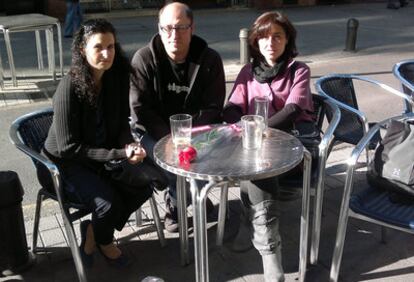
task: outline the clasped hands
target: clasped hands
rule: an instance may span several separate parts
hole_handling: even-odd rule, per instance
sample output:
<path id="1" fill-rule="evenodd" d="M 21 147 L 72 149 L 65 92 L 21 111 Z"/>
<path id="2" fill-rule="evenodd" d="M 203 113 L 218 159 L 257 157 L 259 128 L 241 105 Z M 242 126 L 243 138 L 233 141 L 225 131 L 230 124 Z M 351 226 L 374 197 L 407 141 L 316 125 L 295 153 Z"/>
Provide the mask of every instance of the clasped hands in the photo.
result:
<path id="1" fill-rule="evenodd" d="M 143 160 L 146 156 L 146 152 L 144 148 L 141 145 L 141 144 L 135 142 L 133 143 L 132 143 L 125 145 L 125 149 L 127 157 L 129 163 L 134 164 L 136 164 L 143 161 Z"/>

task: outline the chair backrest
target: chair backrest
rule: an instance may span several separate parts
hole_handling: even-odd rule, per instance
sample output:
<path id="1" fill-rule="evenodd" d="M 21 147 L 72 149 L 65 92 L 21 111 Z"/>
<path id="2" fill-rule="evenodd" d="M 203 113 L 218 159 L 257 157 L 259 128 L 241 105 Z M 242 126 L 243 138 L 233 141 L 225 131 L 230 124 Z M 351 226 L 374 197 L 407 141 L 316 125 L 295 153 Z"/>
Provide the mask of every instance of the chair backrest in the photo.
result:
<path id="1" fill-rule="evenodd" d="M 393 69 L 393 74 L 398 78 L 402 85 L 402 88 L 403 92 L 411 96 L 412 97 L 414 97 L 414 60 L 409 60 L 411 61 L 406 61 L 400 62 L 395 65 Z M 412 112 L 412 106 L 406 102 L 405 104 L 406 110 L 406 112 Z"/>
<path id="2" fill-rule="evenodd" d="M 23 116 L 14 122 L 19 137 L 24 144 L 35 151 L 39 153 L 43 147 L 45 141 L 47 137 L 53 118 L 53 109 L 47 109 L 35 112 Z"/>
<path id="3" fill-rule="evenodd" d="M 316 81 L 316 86 L 321 95 L 330 97 L 355 110 L 359 110 L 352 77 L 345 75 L 330 75 L 321 78 Z M 362 137 L 364 133 L 364 124 L 358 116 L 354 113 L 345 109 L 344 107 L 340 107 L 341 115 L 341 119 L 334 133 L 335 139 L 339 141 L 356 145 L 357 143 Z M 332 113 L 328 108 L 326 114 L 329 122 L 332 118 Z"/>

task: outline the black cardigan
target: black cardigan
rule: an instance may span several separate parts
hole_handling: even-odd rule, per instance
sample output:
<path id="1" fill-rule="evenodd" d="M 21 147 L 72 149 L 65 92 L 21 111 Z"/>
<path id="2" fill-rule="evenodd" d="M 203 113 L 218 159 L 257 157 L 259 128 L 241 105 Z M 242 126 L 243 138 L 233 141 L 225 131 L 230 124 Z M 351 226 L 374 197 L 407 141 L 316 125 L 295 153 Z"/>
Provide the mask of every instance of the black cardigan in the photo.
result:
<path id="1" fill-rule="evenodd" d="M 103 80 L 103 85 L 101 93 L 103 101 L 102 105 L 106 136 L 104 144 L 100 146 L 96 146 L 96 108 L 92 107 L 85 100 L 80 100 L 75 91 L 69 75 L 65 76 L 60 82 L 54 96 L 53 101 L 54 117 L 45 145 L 46 152 L 59 159 L 78 161 L 84 163 L 102 163 L 110 160 L 126 158 L 125 145 L 133 142 L 129 125 L 129 78 L 127 74 L 122 75 L 118 75 L 113 71 L 109 70 L 104 73 Z"/>

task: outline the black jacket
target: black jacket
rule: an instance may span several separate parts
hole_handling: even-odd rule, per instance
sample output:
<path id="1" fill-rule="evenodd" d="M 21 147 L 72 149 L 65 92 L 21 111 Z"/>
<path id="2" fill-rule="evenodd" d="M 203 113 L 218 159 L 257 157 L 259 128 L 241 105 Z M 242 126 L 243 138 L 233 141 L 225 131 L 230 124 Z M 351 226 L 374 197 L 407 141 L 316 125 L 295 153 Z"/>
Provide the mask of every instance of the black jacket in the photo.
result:
<path id="1" fill-rule="evenodd" d="M 129 105 L 128 101 L 129 85 L 129 79 L 127 74 L 122 75 L 118 75 L 113 71 L 106 71 L 103 77 L 102 105 L 106 136 L 103 145 L 96 145 L 97 124 L 96 109 L 84 101 L 79 99 L 75 92 L 70 76 L 66 75 L 60 82 L 53 99 L 53 108 L 54 112 L 53 121 L 45 145 L 46 152 L 59 159 L 76 161 L 85 164 L 96 164 L 105 162 L 109 160 L 126 158 L 125 145 L 133 142 L 129 125 Z"/>
<path id="2" fill-rule="evenodd" d="M 168 58 L 161 42 L 160 36 L 157 34 L 152 39 L 150 43 L 145 47 L 137 51 L 134 55 L 131 62 L 134 74 L 131 76 L 130 95 L 130 99 L 131 113 L 133 121 L 144 126 L 149 134 L 157 140 L 170 133 L 169 120 L 169 113 L 185 113 L 193 115 L 193 125 L 200 125 L 220 122 L 219 121 L 225 97 L 225 78 L 222 60 L 217 52 L 209 48 L 204 40 L 194 35 L 192 37 L 188 58 L 189 63 L 188 78 L 190 86 L 190 91 L 186 97 L 181 109 L 170 109 L 171 105 L 166 104 L 165 99 L 165 94 L 163 90 L 161 72 L 159 69 Z"/>

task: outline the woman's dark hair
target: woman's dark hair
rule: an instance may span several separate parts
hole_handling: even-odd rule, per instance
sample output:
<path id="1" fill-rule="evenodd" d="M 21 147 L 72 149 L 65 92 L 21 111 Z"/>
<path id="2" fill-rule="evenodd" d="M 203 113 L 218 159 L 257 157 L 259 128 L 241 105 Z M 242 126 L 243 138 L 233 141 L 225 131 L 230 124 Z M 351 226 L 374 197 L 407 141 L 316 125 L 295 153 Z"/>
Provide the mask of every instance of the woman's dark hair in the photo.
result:
<path id="1" fill-rule="evenodd" d="M 87 42 L 92 35 L 99 33 L 112 33 L 115 39 L 115 56 L 111 68 L 106 72 L 113 71 L 122 75 L 129 75 L 131 72 L 131 67 L 128 59 L 121 48 L 116 38 L 116 31 L 112 24 L 104 19 L 94 19 L 84 22 L 74 36 L 72 44 L 72 61 L 70 70 L 70 74 L 72 78 L 72 82 L 74 86 L 76 95 L 82 100 L 85 100 L 92 105 L 96 107 L 96 100 L 97 94 L 96 86 L 94 82 L 90 66 L 81 50 L 86 47 Z"/>
<path id="2" fill-rule="evenodd" d="M 270 34 L 273 25 L 278 25 L 282 27 L 285 32 L 288 42 L 285 48 L 285 50 L 280 59 L 283 60 L 287 60 L 296 57 L 298 54 L 296 46 L 296 30 L 292 24 L 286 16 L 279 12 L 266 12 L 257 18 L 253 24 L 250 30 L 249 39 L 249 45 L 252 58 L 258 60 L 263 60 L 263 56 L 260 52 L 258 44 L 258 40 Z"/>

